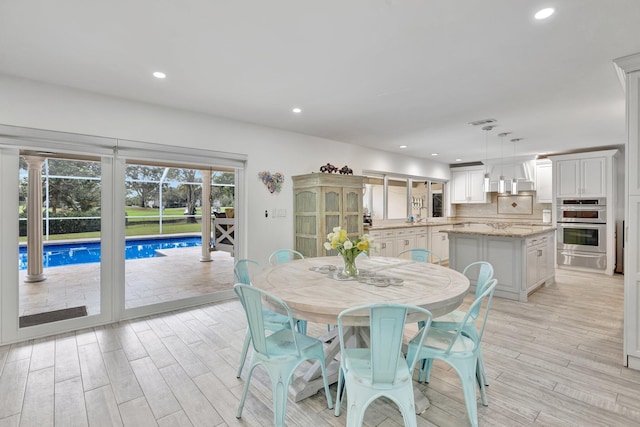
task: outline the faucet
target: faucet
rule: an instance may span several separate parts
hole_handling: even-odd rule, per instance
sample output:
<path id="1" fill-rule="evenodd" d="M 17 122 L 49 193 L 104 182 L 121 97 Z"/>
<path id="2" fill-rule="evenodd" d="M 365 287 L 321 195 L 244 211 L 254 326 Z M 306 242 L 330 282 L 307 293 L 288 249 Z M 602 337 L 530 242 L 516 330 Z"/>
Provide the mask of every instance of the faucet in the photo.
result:
<path id="1" fill-rule="evenodd" d="M 421 206 L 419 209 L 418 216 L 417 214 L 418 218 L 417 222 L 422 222 L 424 219 L 426 223 L 426 219 L 428 218 L 423 218 L 421 213 L 423 209 L 426 209 L 427 211 L 427 217 L 428 215 L 428 207 L 424 206 Z"/>

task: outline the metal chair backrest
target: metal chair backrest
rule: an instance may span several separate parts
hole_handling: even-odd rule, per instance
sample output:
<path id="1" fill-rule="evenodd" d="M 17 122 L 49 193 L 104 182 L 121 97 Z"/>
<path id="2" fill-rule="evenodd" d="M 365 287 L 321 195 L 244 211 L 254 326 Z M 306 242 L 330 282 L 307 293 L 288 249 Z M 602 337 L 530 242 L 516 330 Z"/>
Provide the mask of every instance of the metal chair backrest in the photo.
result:
<path id="1" fill-rule="evenodd" d="M 290 310 L 286 303 L 274 295 L 270 293 L 253 286 L 239 283 L 234 285 L 234 291 L 238 296 L 243 306 L 246 315 L 253 346 L 255 351 L 262 354 L 263 356 L 270 357 L 269 350 L 266 344 L 267 330 L 265 327 L 265 323 L 263 305 L 263 299 L 268 299 L 274 303 L 278 304 L 282 307 L 282 311 L 287 315 L 291 330 L 294 330 L 294 321 Z M 299 356 L 300 352 L 295 334 L 291 335 Z"/>
<path id="2" fill-rule="evenodd" d="M 273 266 L 279 264 L 289 262 L 297 258 L 302 259 L 304 258 L 303 254 L 295 250 L 291 249 L 281 249 L 275 251 L 270 255 L 269 260 L 269 264 Z"/>
<path id="3" fill-rule="evenodd" d="M 472 284 L 475 280 L 475 298 L 477 299 L 482 293 L 488 284 L 493 278 L 494 271 L 492 266 L 490 263 L 483 261 L 479 261 L 470 264 L 463 270 L 463 274 L 469 277 L 468 274 L 478 270 L 477 279 L 472 280 Z M 473 309 L 470 316 L 474 319 L 478 318 L 480 308 L 480 304 Z"/>
<path id="4" fill-rule="evenodd" d="M 476 319 L 471 315 L 474 311 L 478 312 L 486 297 L 487 301 L 481 326 L 479 329 L 477 341 L 474 341 L 474 351 L 479 346 L 486 324 L 493 296 L 497 283 L 497 279 L 493 279 L 487 283 L 484 290 L 474 301 L 469 308 L 462 321 L 456 331 L 455 338 L 452 339 L 446 351 L 447 356 L 450 353 L 457 340 L 460 336 L 468 322 L 472 322 Z"/>
<path id="5" fill-rule="evenodd" d="M 434 258 L 437 264 L 441 264 L 441 259 L 438 255 L 427 249 L 416 248 L 414 249 L 408 249 L 403 251 L 398 254 L 398 257 L 406 253 L 411 253 L 411 259 L 415 261 L 424 262 L 430 262 L 430 256 Z"/>
<path id="6" fill-rule="evenodd" d="M 234 274 L 236 283 L 240 283 L 249 285 L 251 284 L 250 275 L 251 266 L 259 268 L 260 264 L 254 260 L 246 259 L 240 259 L 235 263 L 234 270 Z"/>
<path id="7" fill-rule="evenodd" d="M 419 332 L 421 345 L 425 338 L 430 325 L 432 316 L 430 312 L 424 308 L 397 304 L 374 304 L 354 307 L 341 312 L 338 318 L 338 324 L 341 350 L 344 354 L 344 339 L 343 318 L 354 312 L 368 310 L 369 314 L 371 361 L 371 374 L 374 387 L 386 384 L 393 384 L 397 378 L 398 361 L 401 356 L 404 329 L 408 312 L 419 313 L 421 319 L 425 320 L 425 325 Z M 413 356 L 412 360 L 406 360 L 409 372 L 413 372 L 417 358 Z"/>

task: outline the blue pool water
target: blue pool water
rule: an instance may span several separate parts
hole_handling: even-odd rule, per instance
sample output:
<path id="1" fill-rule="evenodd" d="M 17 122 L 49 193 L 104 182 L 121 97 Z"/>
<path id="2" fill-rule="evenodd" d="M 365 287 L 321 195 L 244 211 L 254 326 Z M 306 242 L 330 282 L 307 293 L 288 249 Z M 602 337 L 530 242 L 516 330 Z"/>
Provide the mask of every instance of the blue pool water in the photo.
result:
<path id="1" fill-rule="evenodd" d="M 45 243 L 43 251 L 43 264 L 44 268 L 75 264 L 79 264 L 100 262 L 100 242 L 80 242 L 63 244 L 51 243 Z M 161 249 L 183 248 L 187 247 L 202 246 L 201 237 L 176 237 L 174 238 L 144 239 L 130 240 L 126 241 L 125 252 L 125 259 L 131 259 L 148 258 L 157 256 L 156 250 Z M 27 267 L 27 247 L 21 246 L 19 252 L 19 269 L 24 271 Z"/>

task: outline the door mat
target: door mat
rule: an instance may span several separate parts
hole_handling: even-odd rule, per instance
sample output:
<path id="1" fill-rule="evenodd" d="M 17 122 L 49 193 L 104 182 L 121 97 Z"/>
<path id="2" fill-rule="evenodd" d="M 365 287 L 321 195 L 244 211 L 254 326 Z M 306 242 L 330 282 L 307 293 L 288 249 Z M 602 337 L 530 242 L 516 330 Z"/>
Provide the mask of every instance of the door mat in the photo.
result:
<path id="1" fill-rule="evenodd" d="M 86 306 L 80 306 L 63 309 L 19 317 L 19 328 L 26 327 L 68 319 L 85 316 L 87 316 L 87 310 Z"/>

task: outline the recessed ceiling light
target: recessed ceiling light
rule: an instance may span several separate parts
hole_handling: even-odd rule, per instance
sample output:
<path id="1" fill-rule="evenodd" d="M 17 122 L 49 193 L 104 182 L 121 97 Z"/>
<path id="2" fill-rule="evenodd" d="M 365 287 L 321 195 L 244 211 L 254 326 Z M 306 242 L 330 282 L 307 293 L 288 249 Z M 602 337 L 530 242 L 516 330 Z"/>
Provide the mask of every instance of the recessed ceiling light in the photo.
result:
<path id="1" fill-rule="evenodd" d="M 463 160 L 460 158 L 455 159 L 456 162 L 460 162 Z"/>
<path id="2" fill-rule="evenodd" d="M 555 10 L 552 8 L 546 8 L 539 11 L 534 15 L 535 19 L 541 20 L 549 17 L 553 14 Z"/>
<path id="3" fill-rule="evenodd" d="M 400 145 L 399 148 L 403 149 L 407 148 L 407 145 Z"/>
<path id="4" fill-rule="evenodd" d="M 300 114 L 302 112 L 301 108 L 296 108 L 298 107 L 294 108 L 293 107 L 292 112 L 296 114 Z"/>
<path id="5" fill-rule="evenodd" d="M 438 156 L 438 153 L 432 153 L 431 156 Z"/>
<path id="6" fill-rule="evenodd" d="M 166 74 L 162 72 L 157 71 L 153 73 L 153 76 L 159 79 L 163 79 L 166 78 Z"/>

